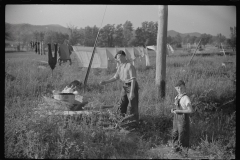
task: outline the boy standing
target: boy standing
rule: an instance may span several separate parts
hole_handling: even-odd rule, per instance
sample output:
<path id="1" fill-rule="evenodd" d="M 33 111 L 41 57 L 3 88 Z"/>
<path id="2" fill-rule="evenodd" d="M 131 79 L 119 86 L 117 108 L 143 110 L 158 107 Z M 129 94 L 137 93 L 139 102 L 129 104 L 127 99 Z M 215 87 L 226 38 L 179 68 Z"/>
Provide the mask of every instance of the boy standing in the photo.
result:
<path id="1" fill-rule="evenodd" d="M 176 153 L 177 152 L 181 151 L 181 147 L 188 148 L 189 148 L 189 129 L 190 125 L 189 120 L 189 113 L 190 115 L 193 111 L 190 99 L 189 98 L 186 93 L 186 89 L 184 81 L 180 80 L 179 80 L 175 86 L 175 88 L 178 93 L 178 94 L 175 98 L 175 103 L 176 109 L 171 109 L 171 113 L 174 113 L 173 124 L 173 131 L 172 135 L 173 145 L 173 149 Z"/>

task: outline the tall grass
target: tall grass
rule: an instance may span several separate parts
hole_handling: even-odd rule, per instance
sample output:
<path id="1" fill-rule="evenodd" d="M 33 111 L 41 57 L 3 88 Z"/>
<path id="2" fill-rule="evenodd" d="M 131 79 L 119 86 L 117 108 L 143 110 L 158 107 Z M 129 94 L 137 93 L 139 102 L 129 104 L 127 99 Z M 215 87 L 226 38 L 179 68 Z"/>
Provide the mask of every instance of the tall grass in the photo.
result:
<path id="1" fill-rule="evenodd" d="M 225 57 L 195 57 L 190 65 L 186 66 L 190 58 L 186 57 L 167 57 L 166 94 L 165 101 L 158 101 L 155 83 L 155 69 L 154 56 L 150 55 L 150 61 L 153 65 L 148 68 L 137 68 L 137 78 L 140 88 L 139 93 L 140 99 L 139 108 L 141 121 L 137 131 L 132 134 L 126 134 L 117 130 L 105 131 L 97 124 L 100 122 L 92 117 L 82 117 L 81 122 L 71 117 L 66 126 L 66 117 L 58 116 L 42 118 L 34 114 L 32 109 L 42 102 L 41 96 L 48 94 L 53 90 L 61 90 L 73 80 L 78 80 L 83 82 L 86 74 L 86 68 L 80 68 L 77 63 L 78 61 L 74 58 L 72 67 L 67 64 L 60 66 L 57 65 L 53 72 L 53 77 L 49 66 L 45 65 L 46 69 L 38 68 L 39 62 L 31 60 L 34 58 L 46 60 L 46 56 L 34 55 L 30 54 L 29 56 L 6 54 L 5 70 L 16 77 L 16 81 L 9 81 L 5 78 L 5 157 L 12 158 L 149 158 L 148 150 L 153 147 L 169 144 L 172 125 L 172 115 L 170 112 L 176 92 L 173 87 L 176 80 L 183 79 L 186 83 L 188 94 L 192 100 L 193 108 L 197 111 L 191 117 L 191 136 L 190 141 L 192 149 L 199 149 L 202 155 L 212 158 L 233 158 L 235 150 L 235 140 L 236 136 L 235 127 L 235 112 L 230 112 L 226 115 L 224 111 L 218 111 L 214 110 L 235 96 L 236 92 L 236 87 L 233 82 L 236 69 L 235 57 L 228 57 L 234 62 L 232 66 L 222 67 L 221 63 L 225 61 Z M 81 94 L 96 105 L 101 104 L 111 105 L 116 103 L 119 99 L 121 84 L 120 82 L 109 84 L 105 86 L 100 86 L 99 82 L 114 75 L 115 71 L 112 67 L 111 69 L 92 69 L 89 75 L 88 82 L 87 92 Z M 111 111 L 115 114 L 116 108 Z"/>

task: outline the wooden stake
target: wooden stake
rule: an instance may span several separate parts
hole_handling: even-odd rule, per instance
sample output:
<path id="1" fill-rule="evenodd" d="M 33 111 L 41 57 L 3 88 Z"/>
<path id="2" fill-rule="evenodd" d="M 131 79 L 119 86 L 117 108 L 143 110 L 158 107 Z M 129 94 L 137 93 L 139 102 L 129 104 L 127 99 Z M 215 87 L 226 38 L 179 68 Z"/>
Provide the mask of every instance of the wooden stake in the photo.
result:
<path id="1" fill-rule="evenodd" d="M 221 42 L 221 45 L 225 58 L 226 56 L 222 43 Z"/>
<path id="2" fill-rule="evenodd" d="M 197 50 L 202 39 L 200 39 L 199 44 L 198 42 L 197 48 L 196 48 L 194 53 L 193 54 L 188 64 L 186 65 L 188 66 L 193 58 Z"/>
<path id="3" fill-rule="evenodd" d="M 158 17 L 159 15 L 158 24 L 158 28 L 157 43 L 156 62 L 156 82 L 158 95 L 158 99 L 161 100 L 163 98 L 165 98 L 165 89 L 166 81 L 165 83 L 166 75 L 166 65 L 167 39 L 167 32 L 168 14 L 168 6 L 166 5 L 160 5 L 159 8 L 159 12 Z"/>

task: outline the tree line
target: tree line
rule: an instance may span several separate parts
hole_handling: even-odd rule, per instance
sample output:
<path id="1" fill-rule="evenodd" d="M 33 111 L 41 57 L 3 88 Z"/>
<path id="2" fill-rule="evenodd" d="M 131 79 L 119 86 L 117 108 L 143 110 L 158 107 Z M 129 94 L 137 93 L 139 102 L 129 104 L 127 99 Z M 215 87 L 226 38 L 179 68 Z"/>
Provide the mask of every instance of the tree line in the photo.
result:
<path id="1" fill-rule="evenodd" d="M 101 30 L 99 27 L 95 26 L 92 27 L 88 26 L 84 28 L 79 28 L 73 25 L 68 25 L 69 34 L 58 32 L 53 31 L 41 32 L 36 31 L 32 33 L 30 32 L 10 33 L 6 25 L 5 35 L 5 39 L 12 40 L 14 39 L 22 42 L 23 45 L 31 41 L 43 41 L 45 44 L 50 43 L 63 43 L 64 39 L 69 39 L 71 45 L 93 46 L 98 32 L 100 30 L 97 46 L 102 47 L 128 47 L 141 46 L 156 45 L 157 37 L 158 23 L 150 21 L 150 22 L 146 21 L 142 22 L 141 27 L 133 28 L 133 24 L 129 21 L 127 21 L 123 24 L 117 24 L 119 25 L 112 24 L 108 24 L 102 27 Z M 204 47 L 207 44 L 211 44 L 219 47 L 221 43 L 228 45 L 235 49 L 236 45 L 236 27 L 230 27 L 230 31 L 231 33 L 230 38 L 226 38 L 225 36 L 220 33 L 218 35 L 214 36 L 204 33 L 200 37 L 192 36 L 188 35 L 183 37 L 179 33 L 175 37 L 167 36 L 167 42 L 175 48 L 182 47 L 182 45 L 188 43 L 193 44 L 198 43 L 201 39 L 201 43 Z"/>

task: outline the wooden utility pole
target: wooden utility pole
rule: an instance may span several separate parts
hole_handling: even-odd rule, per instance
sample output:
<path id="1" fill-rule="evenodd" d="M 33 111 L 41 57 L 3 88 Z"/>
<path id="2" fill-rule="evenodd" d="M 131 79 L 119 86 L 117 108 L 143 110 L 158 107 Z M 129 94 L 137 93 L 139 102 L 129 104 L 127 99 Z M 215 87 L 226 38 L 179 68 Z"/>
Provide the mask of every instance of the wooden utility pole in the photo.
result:
<path id="1" fill-rule="evenodd" d="M 159 15 L 158 22 L 158 28 L 157 43 L 156 62 L 156 80 L 158 99 L 160 100 L 164 98 L 165 98 L 165 89 L 166 81 L 165 83 L 166 75 L 166 61 L 167 43 L 167 32 L 168 14 L 168 6 L 166 5 L 161 5 L 159 6 L 158 17 Z"/>

